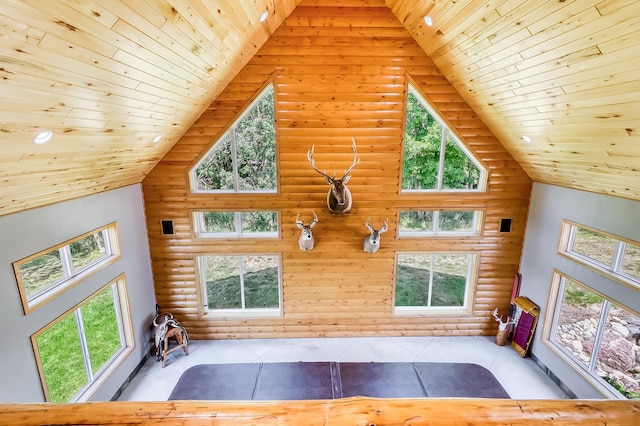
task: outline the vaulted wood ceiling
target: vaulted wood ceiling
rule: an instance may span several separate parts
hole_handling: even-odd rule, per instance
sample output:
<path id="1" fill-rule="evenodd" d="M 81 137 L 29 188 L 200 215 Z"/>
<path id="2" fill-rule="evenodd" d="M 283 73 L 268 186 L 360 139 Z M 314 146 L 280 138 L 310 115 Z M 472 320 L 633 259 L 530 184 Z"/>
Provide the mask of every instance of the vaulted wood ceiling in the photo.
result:
<path id="1" fill-rule="evenodd" d="M 388 7 L 516 159 L 533 180 L 640 200 L 640 43 L 640 2 L 631 0 L 123 0 L 0 0 L 0 216 L 140 182 L 289 15 L 295 16 L 297 6 L 335 5 L 337 15 L 346 7 Z M 31 141 L 40 128 L 54 131 L 53 141 L 37 146 Z M 426 25 L 424 15 L 430 16 L 434 25 Z M 533 138 L 530 144 L 522 140 L 523 134 Z M 265 10 L 269 13 L 264 23 L 259 20 Z"/>

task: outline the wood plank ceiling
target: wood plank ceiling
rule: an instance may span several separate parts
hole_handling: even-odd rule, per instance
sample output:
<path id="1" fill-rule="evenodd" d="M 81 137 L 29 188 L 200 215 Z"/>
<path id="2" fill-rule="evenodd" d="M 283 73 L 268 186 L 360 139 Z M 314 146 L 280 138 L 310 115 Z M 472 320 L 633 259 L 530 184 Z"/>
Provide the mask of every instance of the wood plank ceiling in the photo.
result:
<path id="1" fill-rule="evenodd" d="M 0 0 L 0 216 L 140 182 L 229 82 L 298 4 L 379 7 L 388 7 L 516 159 L 533 180 L 640 200 L 640 60 L 640 2 L 633 0 L 221 0 L 50 0 Z M 53 141 L 35 146 L 31 140 L 40 128 L 54 131 Z M 433 26 L 425 24 L 424 15 L 432 18 Z M 521 136 L 527 135 L 534 141 L 525 144 Z M 259 18 L 265 10 L 269 14 L 263 23 Z"/>

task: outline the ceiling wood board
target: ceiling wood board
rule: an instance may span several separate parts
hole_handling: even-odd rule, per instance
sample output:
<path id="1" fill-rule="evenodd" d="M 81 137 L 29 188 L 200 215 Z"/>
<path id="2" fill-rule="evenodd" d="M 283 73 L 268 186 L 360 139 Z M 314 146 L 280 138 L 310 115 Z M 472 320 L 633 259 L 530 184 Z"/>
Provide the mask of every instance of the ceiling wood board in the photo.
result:
<path id="1" fill-rule="evenodd" d="M 386 0 L 387 4 L 459 92 L 534 180 L 557 185 L 640 200 L 640 144 L 638 123 L 640 118 L 640 63 L 635 59 L 640 52 L 636 41 L 640 35 L 640 2 L 626 0 L 526 1 L 426 1 L 410 2 Z M 435 24 L 429 28 L 422 19 L 427 12 Z M 523 134 L 533 138 L 531 145 L 523 142 Z M 615 156 L 615 171 L 610 167 Z"/>
<path id="2" fill-rule="evenodd" d="M 377 47 L 374 39 L 369 49 L 354 51 L 336 28 L 356 22 L 366 31 L 391 37 L 407 29 L 456 89 L 526 171 L 536 181 L 640 200 L 640 94 L 640 46 L 640 2 L 629 0 L 306 0 L 205 1 L 201 0 L 51 0 L 44 8 L 40 0 L 0 0 L 0 117 L 0 216 L 141 181 L 207 108 L 277 29 L 281 35 L 299 35 L 300 27 L 280 25 L 288 17 L 318 24 L 319 40 L 342 55 L 339 63 L 326 63 L 313 69 L 318 76 L 335 67 L 358 67 L 364 74 L 391 75 L 388 69 L 376 63 Z M 387 6 L 398 20 L 367 30 L 357 8 Z M 345 100 L 365 81 L 334 81 L 337 98 Z M 39 147 L 30 142 L 38 129 L 54 130 L 54 140 Z M 322 17 L 313 16 L 314 6 L 333 6 L 332 26 L 323 25 Z M 269 58 L 255 58 L 252 67 L 270 69 Z M 281 105 L 294 109 L 300 106 L 298 99 L 282 99 Z M 286 54 L 303 56 L 310 46 L 300 45 Z M 410 72 L 413 59 L 399 58 Z M 261 24 L 258 17 L 267 9 L 269 18 Z M 245 81 L 247 91 L 255 90 L 256 82 Z M 424 14 L 431 16 L 434 26 L 425 25 Z M 286 47 L 267 43 L 265 48 L 277 50 Z M 526 134 L 534 140 L 528 145 L 520 139 Z M 464 121 L 455 123 L 464 133 Z M 162 139 L 156 144 L 151 141 L 159 134 Z M 434 86 L 438 97 L 447 96 Z M 397 119 L 396 109 L 388 117 Z"/>
<path id="3" fill-rule="evenodd" d="M 59 0 L 47 2 L 45 8 L 40 0 L 0 0 L 0 100 L 0 216 L 140 182 L 217 96 L 297 5 L 300 0 L 256 0 L 251 2 L 186 0 L 93 0 L 89 1 Z M 39 129 L 53 130 L 54 139 L 45 145 L 34 145 L 31 140 Z M 259 17 L 268 10 L 268 19 L 261 23 Z M 162 137 L 158 143 L 152 143 L 156 136 Z"/>

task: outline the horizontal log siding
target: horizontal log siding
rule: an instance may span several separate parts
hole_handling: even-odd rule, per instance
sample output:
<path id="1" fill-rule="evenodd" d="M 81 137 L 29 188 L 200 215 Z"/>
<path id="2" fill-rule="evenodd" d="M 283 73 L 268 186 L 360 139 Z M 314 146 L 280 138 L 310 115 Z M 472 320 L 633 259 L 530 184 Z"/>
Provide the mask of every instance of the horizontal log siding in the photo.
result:
<path id="1" fill-rule="evenodd" d="M 396 335 L 482 335 L 494 333 L 497 325 L 490 315 L 492 308 L 507 309 L 514 274 L 518 270 L 530 192 L 529 178 L 452 87 L 383 3 L 367 1 L 364 7 L 299 6 L 143 182 L 157 301 L 162 310 L 173 312 L 196 339 L 227 338 Z M 191 194 L 188 187 L 187 171 L 272 77 L 276 91 L 279 194 L 262 196 Z M 402 195 L 398 193 L 401 165 L 404 121 L 404 105 L 407 77 L 412 79 L 490 171 L 487 193 L 463 194 Z M 215 319 L 201 316 L 194 257 L 204 253 L 275 253 L 282 254 L 283 318 Z M 459 316 L 392 317 L 395 252 L 422 250 L 443 251 L 468 251 L 479 254 L 478 278 L 472 315 Z M 194 238 L 189 212 L 199 209 L 220 209 L 278 209 L 281 214 L 281 238 L 277 240 L 236 240 L 206 241 Z M 442 208 L 479 209 L 485 212 L 482 235 L 472 238 L 397 239 L 398 210 L 402 208 L 438 209 Z M 350 144 L 352 136 L 357 140 L 360 163 L 353 171 L 349 185 L 355 202 L 350 216 L 330 216 L 324 203 L 329 186 L 307 163 L 306 152 L 315 143 L 317 167 L 340 175 L 352 160 Z M 314 208 L 320 220 L 314 231 L 317 246 L 310 253 L 298 250 L 295 213 L 307 214 Z M 371 255 L 362 251 L 362 239 L 368 234 L 363 224 L 369 216 L 377 226 L 388 216 L 390 231 L 383 235 L 381 251 Z M 175 226 L 174 236 L 161 236 L 160 220 L 173 219 Z M 511 233 L 499 233 L 500 218 L 512 218 L 513 224 Z"/>

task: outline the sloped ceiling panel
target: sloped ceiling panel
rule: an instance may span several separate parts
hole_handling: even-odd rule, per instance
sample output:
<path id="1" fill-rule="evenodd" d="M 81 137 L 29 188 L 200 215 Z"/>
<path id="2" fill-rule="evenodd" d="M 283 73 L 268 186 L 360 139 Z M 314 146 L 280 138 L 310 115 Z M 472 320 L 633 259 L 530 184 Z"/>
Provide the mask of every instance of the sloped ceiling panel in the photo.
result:
<path id="1" fill-rule="evenodd" d="M 640 117 L 640 44 L 640 3 L 635 0 L 305 0 L 135 0 L 54 0 L 44 3 L 39 0 L 0 0 L 0 216 L 15 212 L 140 182 L 298 5 L 388 6 L 482 119 L 534 180 L 558 185 L 640 200 L 640 145 L 638 124 Z M 55 138 L 46 145 L 33 145 L 32 139 L 38 129 L 52 129 Z M 434 25 L 425 25 L 424 16 L 429 14 Z M 522 135 L 531 136 L 533 143 L 523 143 Z M 267 20 L 259 22 L 263 11 L 267 11 Z"/>
<path id="2" fill-rule="evenodd" d="M 0 214 L 7 214 L 140 182 L 292 11 L 300 0 L 207 1 L 201 0 L 74 1 L 2 0 L 0 10 L 0 104 Z M 43 145 L 33 145 L 32 139 L 40 128 L 54 131 L 53 140 Z M 259 19 L 267 11 L 266 20 Z"/>
<path id="3" fill-rule="evenodd" d="M 387 4 L 450 81 L 533 179 L 542 182 L 640 200 L 640 63 L 637 59 L 640 51 L 640 2 L 632 0 L 558 0 L 416 1 L 386 0 Z M 431 17 L 432 27 L 425 23 L 424 16 Z M 525 135 L 532 139 L 531 144 L 523 141 Z"/>

